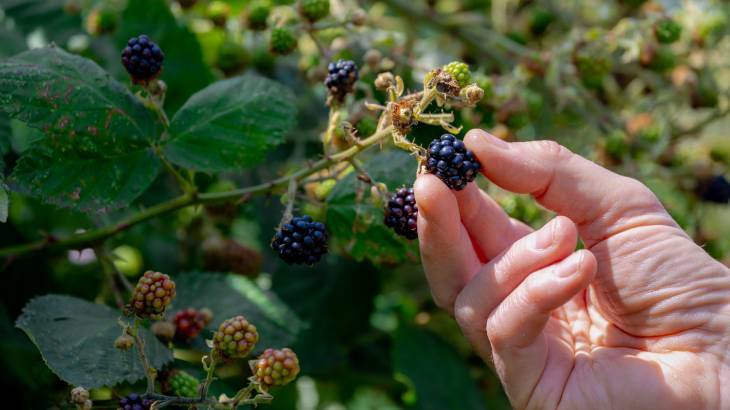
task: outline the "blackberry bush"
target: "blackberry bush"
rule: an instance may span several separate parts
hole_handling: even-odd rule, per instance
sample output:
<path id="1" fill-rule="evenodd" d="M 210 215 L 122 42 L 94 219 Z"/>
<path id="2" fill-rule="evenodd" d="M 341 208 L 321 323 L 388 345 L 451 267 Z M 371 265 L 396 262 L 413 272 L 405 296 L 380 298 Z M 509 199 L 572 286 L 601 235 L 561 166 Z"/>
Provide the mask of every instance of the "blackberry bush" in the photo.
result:
<path id="1" fill-rule="evenodd" d="M 417 238 L 417 226 L 418 208 L 416 204 L 413 188 L 407 188 L 403 187 L 396 191 L 396 193 L 390 198 L 385 207 L 384 218 L 385 225 L 393 229 L 397 234 L 405 237 L 410 240 Z"/>
<path id="2" fill-rule="evenodd" d="M 213 347 L 226 358 L 241 358 L 245 357 L 252 351 L 259 339 L 259 335 L 256 327 L 252 324 L 243 316 L 238 316 L 225 320 L 214 334 L 213 339 Z"/>
<path id="3" fill-rule="evenodd" d="M 359 76 L 358 66 L 351 60 L 340 60 L 328 64 L 328 73 L 324 83 L 330 95 L 336 100 L 341 102 L 347 94 L 352 92 L 355 84 Z"/>
<path id="4" fill-rule="evenodd" d="M 266 390 L 272 387 L 284 386 L 294 380 L 298 375 L 300 371 L 299 361 L 297 355 L 289 348 L 278 349 L 268 348 L 257 359 L 254 363 L 254 375 L 258 383 Z"/>
<path id="5" fill-rule="evenodd" d="M 327 253 L 327 243 L 328 237 L 324 223 L 319 222 L 314 222 L 310 216 L 306 215 L 292 218 L 289 222 L 283 224 L 275 234 L 271 244 L 272 249 L 288 264 L 301 264 L 312 265 L 318 262 L 323 255 Z"/>
<path id="6" fill-rule="evenodd" d="M 167 275 L 159 272 L 147 271 L 139 280 L 132 294 L 132 298 L 130 303 L 132 311 L 140 317 L 146 317 L 159 315 L 163 313 L 168 305 L 172 302 L 176 294 L 176 289 L 174 281 Z"/>
<path id="7" fill-rule="evenodd" d="M 137 37 L 132 37 L 128 42 L 121 55 L 121 61 L 125 68 L 132 78 L 134 83 L 145 84 L 157 77 L 161 71 L 165 57 L 164 53 L 158 45 L 150 40 L 148 36 L 143 34 Z"/>
<path id="8" fill-rule="evenodd" d="M 464 143 L 451 134 L 444 134 L 439 138 L 432 141 L 428 147 L 426 165 L 427 171 L 434 174 L 438 177 L 450 188 L 457 191 L 465 188 L 467 184 L 475 179 L 481 167 L 481 165 L 472 152 L 465 147 Z"/>

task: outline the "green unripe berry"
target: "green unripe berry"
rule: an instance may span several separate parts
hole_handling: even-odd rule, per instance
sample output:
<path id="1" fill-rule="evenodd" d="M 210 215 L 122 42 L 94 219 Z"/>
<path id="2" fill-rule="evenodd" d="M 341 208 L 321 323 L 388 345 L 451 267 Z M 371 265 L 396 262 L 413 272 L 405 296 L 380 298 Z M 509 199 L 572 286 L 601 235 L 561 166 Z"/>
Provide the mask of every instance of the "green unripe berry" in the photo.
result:
<path id="1" fill-rule="evenodd" d="M 469 70 L 469 66 L 465 63 L 458 61 L 454 61 L 444 66 L 443 70 L 451 75 L 451 76 L 459 85 L 459 86 L 463 87 L 469 84 L 471 80 L 471 74 Z"/>
<path id="2" fill-rule="evenodd" d="M 628 138 L 624 131 L 616 130 L 607 135 L 604 144 L 604 148 L 605 152 L 615 158 L 621 158 L 627 154 L 629 146 L 628 145 Z"/>
<path id="3" fill-rule="evenodd" d="M 579 49 L 574 57 L 574 62 L 583 83 L 586 87 L 593 88 L 599 88 L 603 83 L 603 78 L 610 73 L 612 66 L 612 62 L 609 56 L 595 50 L 595 47 L 587 47 Z"/>
<path id="4" fill-rule="evenodd" d="M 657 40 L 661 43 L 666 44 L 670 44 L 676 41 L 680 38 L 682 30 L 682 26 L 673 19 L 668 18 L 657 22 L 654 26 L 654 34 Z"/>
<path id="5" fill-rule="evenodd" d="M 209 19 L 217 26 L 221 27 L 225 25 L 231 11 L 230 5 L 223 1 L 216 0 L 211 2 L 208 6 L 206 10 L 206 14 Z"/>
<path id="6" fill-rule="evenodd" d="M 325 17 L 329 14 L 330 8 L 330 4 L 329 0 L 301 0 L 299 4 L 299 8 L 300 14 L 308 20 L 312 22 L 317 21 Z"/>
<path id="7" fill-rule="evenodd" d="M 229 39 L 223 42 L 219 48 L 216 65 L 227 75 L 238 72 L 244 68 L 248 59 L 247 51 L 241 43 Z"/>
<path id="8" fill-rule="evenodd" d="M 270 14 L 271 9 L 269 5 L 265 3 L 253 3 L 247 15 L 247 19 L 248 27 L 253 30 L 264 30 L 267 26 L 267 21 Z"/>
<path id="9" fill-rule="evenodd" d="M 284 27 L 279 27 L 271 30 L 269 46 L 270 51 L 275 54 L 284 55 L 291 53 L 297 47 L 297 40 L 291 29 Z"/>
<path id="10" fill-rule="evenodd" d="M 190 398 L 197 397 L 198 393 L 199 383 L 198 379 L 186 372 L 181 370 L 175 370 L 169 379 L 170 389 L 175 396 L 186 397 Z"/>
<path id="11" fill-rule="evenodd" d="M 640 58 L 640 63 L 644 66 L 650 69 L 661 72 L 666 71 L 674 67 L 677 63 L 677 59 L 675 54 L 669 46 L 657 46 L 655 47 L 646 47 Z"/>
<path id="12" fill-rule="evenodd" d="M 143 261 L 141 252 L 135 248 L 127 245 L 123 245 L 116 248 L 112 252 L 114 265 L 117 270 L 127 276 L 132 277 L 136 277 L 141 272 Z"/>

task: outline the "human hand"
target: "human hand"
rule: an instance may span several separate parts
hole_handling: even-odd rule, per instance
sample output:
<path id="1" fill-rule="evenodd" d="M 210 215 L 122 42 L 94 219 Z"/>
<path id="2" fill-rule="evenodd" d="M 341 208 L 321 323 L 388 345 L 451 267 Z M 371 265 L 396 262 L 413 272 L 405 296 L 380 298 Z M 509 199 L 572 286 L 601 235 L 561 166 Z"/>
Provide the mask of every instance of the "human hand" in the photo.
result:
<path id="1" fill-rule="evenodd" d="M 611 172 L 550 141 L 506 143 L 480 130 L 471 130 L 464 141 L 482 163 L 484 176 L 499 186 L 513 192 L 530 194 L 542 205 L 560 215 L 534 233 L 527 225 L 509 218 L 491 198 L 474 184 L 459 192 L 450 191 L 435 175 L 420 175 L 414 187 L 419 210 L 418 227 L 422 261 L 436 304 L 452 313 L 478 354 L 495 369 L 514 408 L 552 409 L 730 409 L 730 269 L 717 262 L 692 241 L 672 219 L 655 196 L 640 182 Z M 575 251 L 578 236 L 582 239 L 587 249 Z"/>

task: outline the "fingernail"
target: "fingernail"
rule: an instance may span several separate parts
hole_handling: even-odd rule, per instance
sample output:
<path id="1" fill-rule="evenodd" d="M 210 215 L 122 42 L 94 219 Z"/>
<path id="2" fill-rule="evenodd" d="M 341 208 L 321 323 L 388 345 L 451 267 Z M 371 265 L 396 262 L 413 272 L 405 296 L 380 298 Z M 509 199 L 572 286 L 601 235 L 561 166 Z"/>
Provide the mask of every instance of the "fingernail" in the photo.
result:
<path id="1" fill-rule="evenodd" d="M 509 144 L 503 140 L 485 131 L 484 130 L 483 134 L 490 144 L 501 149 L 505 149 L 509 148 Z"/>
<path id="2" fill-rule="evenodd" d="M 554 240 L 555 230 L 555 222 L 551 222 L 546 226 L 545 226 L 536 232 L 535 236 L 534 245 L 535 249 L 539 251 L 545 250 L 551 246 Z"/>
<path id="3" fill-rule="evenodd" d="M 577 256 L 577 261 L 573 260 L 576 257 L 570 258 L 560 263 L 555 267 L 554 274 L 559 277 L 564 278 L 568 277 L 572 275 L 580 269 L 580 265 L 583 258 L 582 254 Z"/>

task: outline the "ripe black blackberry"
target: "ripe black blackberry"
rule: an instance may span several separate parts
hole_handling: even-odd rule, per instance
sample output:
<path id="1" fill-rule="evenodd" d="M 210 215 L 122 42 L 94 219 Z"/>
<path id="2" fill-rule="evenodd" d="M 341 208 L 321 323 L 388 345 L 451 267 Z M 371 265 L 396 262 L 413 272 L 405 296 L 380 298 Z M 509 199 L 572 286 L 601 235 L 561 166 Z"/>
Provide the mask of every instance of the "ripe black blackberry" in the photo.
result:
<path id="1" fill-rule="evenodd" d="M 165 56 L 160 47 L 143 34 L 138 37 L 133 37 L 128 41 L 127 46 L 123 49 L 121 57 L 122 63 L 127 71 L 132 77 L 134 83 L 146 84 L 160 73 Z"/>
<path id="2" fill-rule="evenodd" d="M 471 150 L 466 149 L 465 144 L 461 141 L 451 134 L 444 134 L 438 139 L 433 140 L 429 146 L 427 157 L 426 167 L 429 172 L 434 174 L 438 177 L 450 188 L 457 191 L 465 188 L 467 184 L 475 179 L 479 170 L 482 166 Z"/>
<path id="3" fill-rule="evenodd" d="M 700 185 L 700 194 L 702 199 L 709 202 L 719 203 L 724 204 L 730 202 L 730 182 L 722 175 L 717 175 Z"/>
<path id="4" fill-rule="evenodd" d="M 132 393 L 127 396 L 122 398 L 119 402 L 119 408 L 122 410 L 149 410 L 152 404 L 152 400 L 142 398 L 138 393 Z"/>
<path id="5" fill-rule="evenodd" d="M 347 94 L 353 91 L 354 85 L 358 78 L 358 67 L 352 60 L 340 60 L 328 64 L 328 74 L 324 82 L 331 96 L 338 101 L 342 101 Z"/>
<path id="6" fill-rule="evenodd" d="M 276 251 L 283 260 L 289 264 L 304 264 L 311 265 L 319 261 L 323 255 L 327 253 L 327 241 L 328 237 L 324 223 L 313 222 L 311 216 L 306 215 L 292 218 L 290 222 L 284 223 L 276 233 L 271 244 L 272 249 Z"/>
<path id="7" fill-rule="evenodd" d="M 413 188 L 408 188 L 404 187 L 399 189 L 390 199 L 386 205 L 384 221 L 385 225 L 393 229 L 398 234 L 411 240 L 417 238 L 417 226 L 418 208 L 416 204 Z"/>

